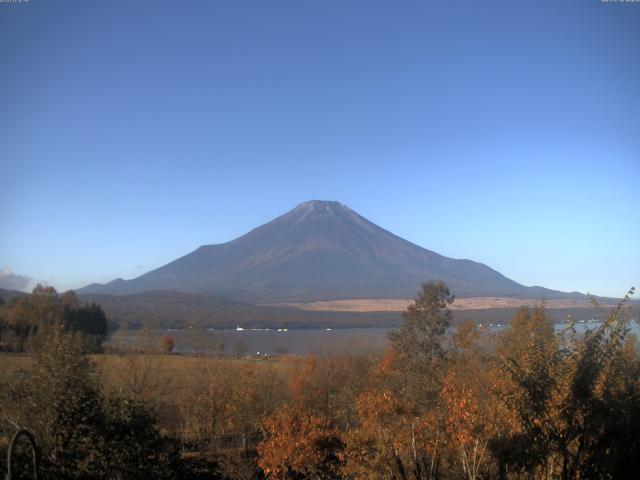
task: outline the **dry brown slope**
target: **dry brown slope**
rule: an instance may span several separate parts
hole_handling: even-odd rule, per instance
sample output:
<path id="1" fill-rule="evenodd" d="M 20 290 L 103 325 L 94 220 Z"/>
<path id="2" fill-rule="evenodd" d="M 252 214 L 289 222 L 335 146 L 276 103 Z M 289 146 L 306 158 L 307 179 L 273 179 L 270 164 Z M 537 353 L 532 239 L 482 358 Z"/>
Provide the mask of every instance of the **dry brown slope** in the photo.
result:
<path id="1" fill-rule="evenodd" d="M 355 299 L 320 301 L 301 303 L 288 303 L 279 305 L 307 310 L 324 311 L 359 312 L 401 312 L 414 300 L 408 299 L 359 298 Z M 523 305 L 534 305 L 543 303 L 541 299 L 525 298 L 485 297 L 457 298 L 451 306 L 452 310 L 479 310 L 501 308 L 517 308 Z M 588 299 L 552 299 L 544 302 L 548 308 L 592 308 L 593 306 Z M 606 303 L 602 306 L 612 306 L 612 303 Z"/>

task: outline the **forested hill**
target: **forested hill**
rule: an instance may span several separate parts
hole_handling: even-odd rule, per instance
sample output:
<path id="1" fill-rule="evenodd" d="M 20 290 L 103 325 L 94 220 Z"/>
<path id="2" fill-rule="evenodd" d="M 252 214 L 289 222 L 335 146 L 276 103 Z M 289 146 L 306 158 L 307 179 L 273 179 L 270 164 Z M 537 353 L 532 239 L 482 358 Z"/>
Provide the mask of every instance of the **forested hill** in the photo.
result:
<path id="1" fill-rule="evenodd" d="M 13 299 L 16 298 L 23 297 L 21 296 L 27 295 L 27 293 L 19 291 L 13 290 L 9 290 L 0 288 L 0 305 L 4 302 L 8 302 Z"/>
<path id="2" fill-rule="evenodd" d="M 227 300 L 211 296 L 173 291 L 152 291 L 127 295 L 84 294 L 78 297 L 86 302 L 95 302 L 104 308 L 111 321 L 117 324 L 126 323 L 133 327 L 145 324 L 157 327 L 181 328 L 192 325 L 226 329 L 240 325 L 246 328 L 282 328 L 367 327 L 388 327 L 400 325 L 401 317 L 399 312 L 351 312 L 311 311 L 277 306 L 257 305 Z"/>

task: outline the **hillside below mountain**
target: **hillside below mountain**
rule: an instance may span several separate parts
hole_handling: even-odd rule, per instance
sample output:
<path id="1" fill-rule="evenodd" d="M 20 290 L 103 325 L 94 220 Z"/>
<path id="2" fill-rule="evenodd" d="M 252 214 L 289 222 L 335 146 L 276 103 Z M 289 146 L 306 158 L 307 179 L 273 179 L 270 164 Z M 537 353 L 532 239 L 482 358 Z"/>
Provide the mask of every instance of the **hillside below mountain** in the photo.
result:
<path id="1" fill-rule="evenodd" d="M 82 294 L 78 298 L 83 302 L 94 302 L 101 305 L 114 327 L 126 325 L 135 330 L 145 324 L 153 328 L 178 328 L 201 327 L 220 329 L 234 329 L 238 326 L 248 329 L 255 328 L 338 328 L 399 327 L 403 321 L 399 310 L 380 310 L 372 311 L 316 310 L 280 305 L 255 305 L 203 295 L 172 291 L 151 291 L 126 295 Z M 497 308 L 474 308 L 478 305 L 468 305 L 472 308 L 464 308 L 464 301 L 460 299 L 453 303 L 453 324 L 468 321 L 483 323 L 506 323 L 516 314 L 518 302 L 511 304 L 502 304 Z M 561 307 L 562 303 L 552 303 L 547 310 L 547 315 L 555 321 L 562 321 L 572 314 L 578 319 L 602 318 L 605 311 L 579 304 L 569 307 Z M 535 302 L 523 300 L 523 304 L 531 305 Z M 635 309 L 637 315 L 637 303 Z"/>

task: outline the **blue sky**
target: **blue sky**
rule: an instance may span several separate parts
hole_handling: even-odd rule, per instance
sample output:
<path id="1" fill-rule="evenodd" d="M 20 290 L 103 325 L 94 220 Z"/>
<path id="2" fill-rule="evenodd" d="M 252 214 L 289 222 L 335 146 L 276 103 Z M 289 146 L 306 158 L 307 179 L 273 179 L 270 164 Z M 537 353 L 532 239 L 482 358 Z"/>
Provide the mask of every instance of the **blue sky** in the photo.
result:
<path id="1" fill-rule="evenodd" d="M 131 278 L 185 254 L 200 245 L 228 241 L 310 199 L 338 200 L 385 228 L 417 244 L 451 257 L 479 260 L 522 284 L 619 296 L 640 279 L 640 3 L 603 3 L 598 0 L 506 2 L 370 1 L 144 1 L 112 0 L 105 2 L 32 0 L 18 4 L 0 3 L 0 261 L 0 280 L 23 276 L 65 289 L 118 277 Z"/>

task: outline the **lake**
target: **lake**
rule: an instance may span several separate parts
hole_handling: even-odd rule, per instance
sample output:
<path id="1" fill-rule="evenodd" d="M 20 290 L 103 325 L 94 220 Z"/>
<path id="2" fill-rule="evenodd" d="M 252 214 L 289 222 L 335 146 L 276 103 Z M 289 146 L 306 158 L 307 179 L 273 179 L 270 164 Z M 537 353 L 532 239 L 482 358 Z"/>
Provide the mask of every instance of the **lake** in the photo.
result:
<path id="1" fill-rule="evenodd" d="M 341 329 L 240 329 L 215 330 L 211 329 L 169 329 L 155 330 L 145 336 L 140 332 L 117 332 L 108 340 L 107 345 L 118 346 L 158 348 L 160 338 L 164 336 L 172 336 L 175 340 L 174 352 L 186 354 L 194 353 L 211 354 L 222 351 L 226 354 L 233 354 L 239 352 L 255 355 L 286 353 L 298 355 L 305 355 L 310 353 L 353 352 L 380 351 L 385 347 L 388 341 L 388 333 L 392 328 L 345 328 Z M 588 329 L 596 329 L 600 321 L 586 321 L 576 325 L 577 334 L 583 334 Z M 634 320 L 631 324 L 631 332 L 640 338 L 640 325 Z M 490 332 L 498 332 L 506 328 L 504 324 L 489 324 Z M 555 327 L 558 332 L 567 326 L 559 322 Z"/>

